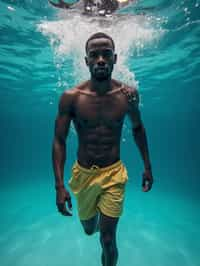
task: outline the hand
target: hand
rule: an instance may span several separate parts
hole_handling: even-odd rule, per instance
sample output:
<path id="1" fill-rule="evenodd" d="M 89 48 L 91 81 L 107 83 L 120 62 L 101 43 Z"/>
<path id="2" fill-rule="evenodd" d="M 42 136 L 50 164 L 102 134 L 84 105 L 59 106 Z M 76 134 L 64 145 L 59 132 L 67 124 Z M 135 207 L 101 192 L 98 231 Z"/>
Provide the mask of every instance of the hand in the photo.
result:
<path id="1" fill-rule="evenodd" d="M 153 177 L 151 171 L 152 170 L 145 170 L 144 174 L 143 172 L 142 186 L 142 190 L 143 192 L 147 192 L 151 189 L 153 182 Z"/>
<path id="2" fill-rule="evenodd" d="M 65 216 L 72 216 L 72 213 L 69 212 L 66 207 L 65 203 L 67 200 L 68 207 L 70 210 L 71 212 L 72 208 L 71 197 L 68 191 L 63 187 L 59 188 L 58 187 L 56 194 L 56 204 L 59 212 L 63 214 Z"/>

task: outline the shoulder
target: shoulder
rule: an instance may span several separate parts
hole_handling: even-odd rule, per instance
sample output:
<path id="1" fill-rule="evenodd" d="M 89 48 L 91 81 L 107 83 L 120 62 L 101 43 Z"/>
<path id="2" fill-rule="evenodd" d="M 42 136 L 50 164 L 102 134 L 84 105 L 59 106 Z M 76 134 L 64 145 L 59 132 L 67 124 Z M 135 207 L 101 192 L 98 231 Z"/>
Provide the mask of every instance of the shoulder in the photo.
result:
<path id="1" fill-rule="evenodd" d="M 76 88 L 72 88 L 74 89 L 68 89 L 63 92 L 60 97 L 60 104 L 68 104 L 72 101 L 73 101 L 74 98 L 76 94 Z"/>
<path id="2" fill-rule="evenodd" d="M 66 104 L 64 103 L 69 103 L 74 101 L 77 96 L 79 96 L 80 93 L 86 89 L 88 82 L 87 80 L 86 82 L 84 82 L 70 89 L 66 89 L 61 95 L 60 98 L 60 102 Z"/>
<path id="3" fill-rule="evenodd" d="M 73 110 L 76 100 L 81 93 L 82 92 L 86 90 L 88 83 L 88 81 L 86 81 L 80 84 L 75 87 L 66 90 L 61 94 L 59 104 L 59 112 L 61 113 L 65 113 L 70 111 Z"/>
<path id="4" fill-rule="evenodd" d="M 68 89 L 63 92 L 60 97 L 59 104 L 59 112 L 61 113 L 65 113 L 72 109 L 73 107 L 74 102 L 79 92 L 77 88 L 78 87 L 73 87 L 75 88 Z"/>
<path id="5" fill-rule="evenodd" d="M 134 104 L 138 104 L 139 102 L 139 93 L 136 87 L 130 86 L 129 86 L 126 84 L 122 83 L 121 88 L 121 92 L 126 96 L 128 103 L 134 105 Z"/>

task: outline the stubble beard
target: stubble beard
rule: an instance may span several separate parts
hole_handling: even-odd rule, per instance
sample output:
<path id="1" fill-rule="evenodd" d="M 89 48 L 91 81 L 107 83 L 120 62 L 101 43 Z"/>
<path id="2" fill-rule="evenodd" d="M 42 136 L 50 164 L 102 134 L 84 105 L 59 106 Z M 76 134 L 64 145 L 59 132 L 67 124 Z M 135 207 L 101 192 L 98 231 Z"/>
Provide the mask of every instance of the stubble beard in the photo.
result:
<path id="1" fill-rule="evenodd" d="M 91 71 L 91 75 L 93 79 L 97 80 L 99 82 L 107 81 L 111 79 L 112 71 L 114 69 L 109 69 L 103 74 L 102 72 L 102 75 L 95 72 L 95 70 Z"/>

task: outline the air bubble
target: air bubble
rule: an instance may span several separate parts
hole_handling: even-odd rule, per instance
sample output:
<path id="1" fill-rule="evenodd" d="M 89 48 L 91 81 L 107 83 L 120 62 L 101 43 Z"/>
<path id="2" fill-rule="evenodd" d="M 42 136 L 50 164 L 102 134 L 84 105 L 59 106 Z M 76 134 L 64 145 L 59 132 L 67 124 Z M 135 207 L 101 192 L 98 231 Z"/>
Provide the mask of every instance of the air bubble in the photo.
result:
<path id="1" fill-rule="evenodd" d="M 16 10 L 12 7 L 10 6 L 6 7 L 11 11 L 15 11 Z"/>

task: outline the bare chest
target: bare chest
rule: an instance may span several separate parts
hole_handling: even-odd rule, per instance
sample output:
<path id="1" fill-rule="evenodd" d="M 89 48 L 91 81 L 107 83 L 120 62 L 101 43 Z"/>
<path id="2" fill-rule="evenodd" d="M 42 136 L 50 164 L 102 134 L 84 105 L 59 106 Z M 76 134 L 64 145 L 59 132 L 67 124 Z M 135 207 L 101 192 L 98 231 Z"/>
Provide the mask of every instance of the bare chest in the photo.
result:
<path id="1" fill-rule="evenodd" d="M 83 93 L 77 100 L 75 107 L 75 117 L 76 121 L 85 126 L 90 127 L 95 127 L 100 125 L 104 125 L 109 127 L 113 127 L 120 126 L 123 122 L 126 111 L 126 104 L 123 98 L 122 99 L 119 95 L 97 96 L 99 97 L 88 95 L 84 95 Z"/>

